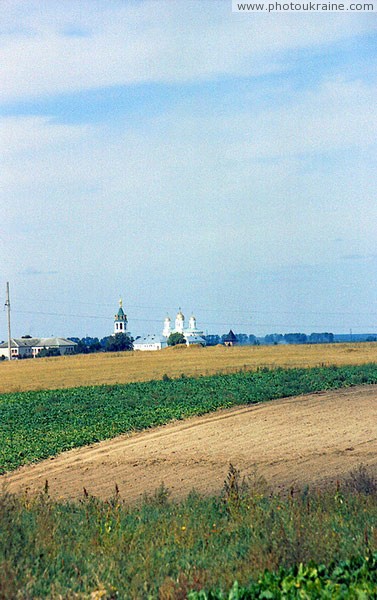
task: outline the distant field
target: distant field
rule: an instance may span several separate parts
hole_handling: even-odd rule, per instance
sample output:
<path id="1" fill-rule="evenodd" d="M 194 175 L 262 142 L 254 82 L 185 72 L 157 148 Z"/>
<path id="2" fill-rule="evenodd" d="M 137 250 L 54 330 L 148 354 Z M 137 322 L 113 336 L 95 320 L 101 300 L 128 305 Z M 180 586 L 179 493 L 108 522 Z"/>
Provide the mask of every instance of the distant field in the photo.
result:
<path id="1" fill-rule="evenodd" d="M 68 388 L 80 386 L 123 383 L 161 379 L 165 373 L 171 377 L 178 377 L 183 373 L 188 376 L 208 375 L 216 373 L 230 373 L 241 369 L 253 370 L 259 367 L 311 367 L 324 365 L 354 365 L 368 363 L 377 361 L 377 343 L 360 343 L 358 344 L 337 344 L 290 346 L 254 346 L 227 348 L 220 346 L 205 348 L 170 348 L 163 351 L 150 352 L 103 353 L 91 355 L 82 355 L 40 359 L 32 359 L 0 363 L 0 393 L 34 390 Z"/>

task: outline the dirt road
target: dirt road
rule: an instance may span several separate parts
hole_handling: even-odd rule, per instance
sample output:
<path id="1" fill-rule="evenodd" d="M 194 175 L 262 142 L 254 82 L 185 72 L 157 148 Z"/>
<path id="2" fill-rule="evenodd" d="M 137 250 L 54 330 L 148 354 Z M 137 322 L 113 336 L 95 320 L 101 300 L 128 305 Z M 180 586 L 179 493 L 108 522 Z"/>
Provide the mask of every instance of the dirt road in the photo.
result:
<path id="1" fill-rule="evenodd" d="M 220 411 L 129 436 L 122 436 L 112 440 L 64 453 L 57 457 L 19 470 L 0 479 L 10 492 L 19 492 L 28 488 L 33 491 L 42 489 L 47 478 L 53 497 L 76 498 L 82 496 L 84 487 L 91 494 L 105 498 L 110 497 L 117 483 L 122 498 L 134 501 L 146 492 L 151 493 L 163 482 L 178 499 L 194 488 L 203 493 L 217 492 L 221 489 L 230 461 L 246 476 L 257 469 L 275 489 L 308 482 L 316 484 L 339 478 L 361 463 L 377 471 L 377 386 L 367 386 L 274 401 L 257 405 Z"/>

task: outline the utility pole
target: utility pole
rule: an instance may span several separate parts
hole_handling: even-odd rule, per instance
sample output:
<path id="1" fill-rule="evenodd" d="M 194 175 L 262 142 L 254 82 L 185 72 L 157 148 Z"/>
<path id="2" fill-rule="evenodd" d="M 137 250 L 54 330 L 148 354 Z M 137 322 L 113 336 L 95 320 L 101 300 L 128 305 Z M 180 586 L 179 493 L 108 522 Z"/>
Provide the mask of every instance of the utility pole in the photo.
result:
<path id="1" fill-rule="evenodd" d="M 7 307 L 8 325 L 8 352 L 9 360 L 11 360 L 11 333 L 10 312 L 10 303 L 9 286 L 9 282 L 7 282 L 6 287 L 6 299 L 5 306 Z"/>

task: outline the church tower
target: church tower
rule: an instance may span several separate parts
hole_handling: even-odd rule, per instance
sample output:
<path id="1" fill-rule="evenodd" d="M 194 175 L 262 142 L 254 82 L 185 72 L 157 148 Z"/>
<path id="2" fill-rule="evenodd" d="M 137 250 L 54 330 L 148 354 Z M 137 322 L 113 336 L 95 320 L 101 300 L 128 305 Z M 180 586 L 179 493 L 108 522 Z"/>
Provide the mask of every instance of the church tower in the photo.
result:
<path id="1" fill-rule="evenodd" d="M 114 318 L 114 334 L 121 333 L 127 333 L 127 323 L 128 323 L 126 314 L 124 312 L 122 306 L 122 299 L 120 299 L 119 302 L 119 309 L 117 313 Z"/>
<path id="2" fill-rule="evenodd" d="M 191 315 L 190 319 L 189 320 L 189 329 L 192 330 L 197 330 L 196 323 L 196 319 L 194 315 Z"/>
<path id="3" fill-rule="evenodd" d="M 171 330 L 171 320 L 169 316 L 166 316 L 165 320 L 164 318 L 164 326 L 162 335 L 167 338 L 169 337 L 172 331 Z"/>
<path id="4" fill-rule="evenodd" d="M 185 318 L 180 308 L 179 311 L 176 317 L 175 324 L 175 332 L 182 333 L 183 335 L 184 329 L 184 324 Z"/>

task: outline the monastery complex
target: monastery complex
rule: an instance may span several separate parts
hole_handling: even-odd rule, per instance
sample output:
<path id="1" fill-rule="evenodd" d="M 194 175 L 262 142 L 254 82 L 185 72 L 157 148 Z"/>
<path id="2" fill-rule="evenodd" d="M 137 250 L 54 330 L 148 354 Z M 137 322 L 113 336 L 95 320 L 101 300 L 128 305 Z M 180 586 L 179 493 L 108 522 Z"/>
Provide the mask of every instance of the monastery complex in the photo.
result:
<path id="1" fill-rule="evenodd" d="M 185 318 L 180 308 L 176 316 L 174 327 L 172 327 L 172 322 L 169 316 L 166 316 L 164 320 L 162 334 L 160 335 L 155 334 L 134 339 L 134 350 L 159 350 L 167 346 L 167 341 L 170 335 L 174 333 L 178 333 L 183 334 L 187 345 L 200 345 L 205 346 L 206 342 L 203 337 L 203 332 L 198 328 L 195 316 L 191 315 L 188 326 L 187 328 L 185 324 Z"/>

